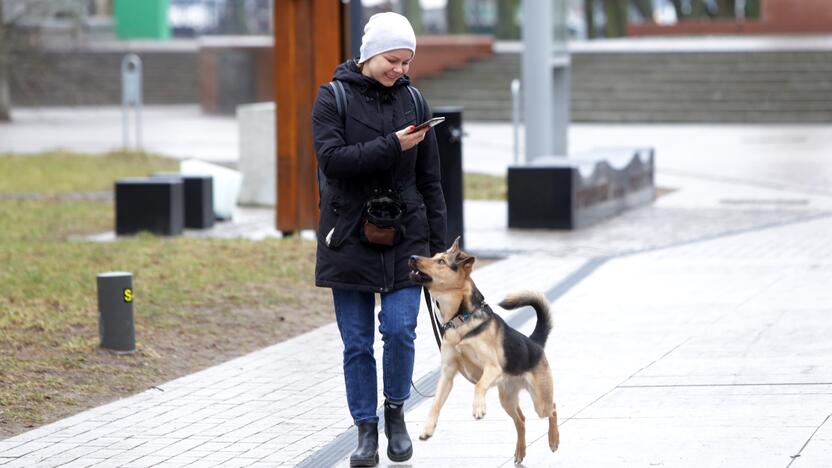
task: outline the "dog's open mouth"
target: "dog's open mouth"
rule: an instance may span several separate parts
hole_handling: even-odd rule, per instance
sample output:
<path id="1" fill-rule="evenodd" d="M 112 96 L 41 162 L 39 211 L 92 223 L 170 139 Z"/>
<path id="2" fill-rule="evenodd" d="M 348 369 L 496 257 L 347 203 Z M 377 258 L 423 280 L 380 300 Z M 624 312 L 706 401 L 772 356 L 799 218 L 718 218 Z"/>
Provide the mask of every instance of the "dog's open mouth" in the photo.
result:
<path id="1" fill-rule="evenodd" d="M 427 283 L 432 281 L 432 277 L 425 273 L 415 269 L 410 272 L 410 279 L 416 283 L 421 284 Z"/>

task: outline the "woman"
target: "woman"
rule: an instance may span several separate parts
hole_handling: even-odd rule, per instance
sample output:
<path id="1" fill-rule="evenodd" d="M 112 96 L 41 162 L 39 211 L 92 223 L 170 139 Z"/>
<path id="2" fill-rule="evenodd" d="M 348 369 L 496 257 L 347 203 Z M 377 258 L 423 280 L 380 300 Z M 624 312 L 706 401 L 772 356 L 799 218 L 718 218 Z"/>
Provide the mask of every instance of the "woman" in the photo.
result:
<path id="1" fill-rule="evenodd" d="M 406 429 L 402 405 L 410 394 L 414 355 L 414 343 L 421 288 L 409 280 L 408 258 L 412 255 L 431 255 L 446 248 L 446 210 L 440 183 L 439 155 L 435 137 L 429 127 L 415 132 L 416 116 L 430 117 L 429 108 L 416 110 L 418 99 L 411 95 L 407 73 L 416 49 L 415 34 L 407 19 L 395 13 L 381 13 L 371 17 L 364 29 L 360 56 L 336 67 L 334 78 L 343 85 L 346 97 L 346 109 L 339 113 L 335 92 L 330 84 L 321 85 L 313 110 L 313 135 L 321 178 L 321 207 L 316 266 L 316 285 L 332 288 L 336 318 L 344 346 L 343 362 L 348 406 L 358 430 L 358 445 L 351 457 L 351 466 L 373 466 L 378 463 L 377 373 L 373 350 L 375 292 L 381 295 L 380 330 L 383 341 L 383 379 L 385 434 L 388 439 L 388 458 L 398 462 L 408 460 L 412 454 L 412 444 Z M 386 225 L 377 225 L 365 215 L 370 199 L 389 218 L 396 218 L 392 230 Z"/>

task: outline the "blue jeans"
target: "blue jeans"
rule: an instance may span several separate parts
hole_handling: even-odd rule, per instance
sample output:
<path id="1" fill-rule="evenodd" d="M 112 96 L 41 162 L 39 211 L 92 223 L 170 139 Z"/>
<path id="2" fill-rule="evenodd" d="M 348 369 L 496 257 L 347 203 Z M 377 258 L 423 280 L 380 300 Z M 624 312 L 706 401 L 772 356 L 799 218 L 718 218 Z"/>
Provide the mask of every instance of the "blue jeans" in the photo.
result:
<path id="1" fill-rule="evenodd" d="M 344 346 L 343 363 L 348 405 L 355 424 L 377 421 L 377 374 L 373 348 L 374 340 L 374 318 L 375 294 L 333 288 L 333 294 L 337 323 Z M 381 294 L 382 307 L 379 313 L 379 328 L 383 342 L 383 387 L 385 399 L 399 404 L 409 398 L 415 353 L 414 340 L 421 295 L 421 286 L 415 286 Z"/>

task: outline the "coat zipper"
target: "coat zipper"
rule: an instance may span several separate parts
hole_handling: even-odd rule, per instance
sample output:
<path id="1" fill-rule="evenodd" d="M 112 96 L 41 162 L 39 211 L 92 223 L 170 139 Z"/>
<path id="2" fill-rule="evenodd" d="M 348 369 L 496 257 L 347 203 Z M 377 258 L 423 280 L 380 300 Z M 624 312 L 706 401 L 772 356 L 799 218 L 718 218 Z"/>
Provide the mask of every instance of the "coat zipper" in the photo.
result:
<path id="1" fill-rule="evenodd" d="M 381 266 L 383 277 L 383 285 L 379 292 L 384 292 L 388 291 L 387 283 L 386 268 L 384 256 L 384 254 L 381 250 L 379 253 L 381 260 Z"/>
<path id="2" fill-rule="evenodd" d="M 383 277 L 383 285 L 379 292 L 387 292 L 389 289 L 387 285 L 386 265 L 383 251 L 379 251 L 381 262 L 381 266 Z M 376 90 L 376 95 L 377 111 L 380 116 L 382 116 L 382 130 L 384 133 L 385 122 L 383 118 L 381 103 L 380 92 Z"/>
<path id="3" fill-rule="evenodd" d="M 381 289 L 381 293 L 387 291 L 387 281 L 385 260 L 383 251 L 379 251 L 381 262 L 382 275 L 383 281 L 383 285 Z M 382 113 L 381 104 L 380 92 L 376 91 L 376 95 L 377 111 L 380 116 L 382 116 L 382 130 L 384 133 L 384 128 L 385 124 Z"/>

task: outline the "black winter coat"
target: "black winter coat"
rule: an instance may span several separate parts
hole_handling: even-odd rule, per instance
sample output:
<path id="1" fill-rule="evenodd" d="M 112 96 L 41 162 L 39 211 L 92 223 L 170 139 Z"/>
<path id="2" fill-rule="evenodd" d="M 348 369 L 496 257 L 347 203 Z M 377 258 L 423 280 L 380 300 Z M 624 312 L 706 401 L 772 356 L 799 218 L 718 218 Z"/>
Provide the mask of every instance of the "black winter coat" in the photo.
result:
<path id="1" fill-rule="evenodd" d="M 344 119 L 338 113 L 334 94 L 327 83 L 320 87 L 313 109 L 312 126 L 317 162 L 325 177 L 322 187 L 320 222 L 317 235 L 316 286 L 373 292 L 385 292 L 414 285 L 409 277 L 408 259 L 412 255 L 426 256 L 446 249 L 446 208 L 441 187 L 439 154 L 434 131 L 429 131 L 422 143 L 403 153 L 395 132 L 417 122 L 414 102 L 407 88 L 410 78 L 402 77 L 391 87 L 386 87 L 373 79 L 362 75 L 354 61 L 350 60 L 336 67 L 334 79 L 343 83 L 348 103 Z M 393 247 L 378 247 L 362 243 L 360 236 L 362 208 L 375 189 L 385 192 L 392 190 L 404 204 L 404 238 Z M 421 113 L 427 118 L 431 115 L 428 108 Z"/>

